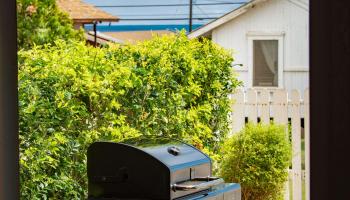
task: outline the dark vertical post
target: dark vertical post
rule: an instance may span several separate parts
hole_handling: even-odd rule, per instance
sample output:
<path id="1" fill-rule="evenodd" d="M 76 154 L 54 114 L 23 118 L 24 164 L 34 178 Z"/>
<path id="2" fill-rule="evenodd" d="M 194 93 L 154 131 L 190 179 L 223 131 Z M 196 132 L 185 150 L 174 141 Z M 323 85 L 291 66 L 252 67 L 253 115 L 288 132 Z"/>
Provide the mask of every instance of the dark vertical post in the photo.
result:
<path id="1" fill-rule="evenodd" d="M 192 30 L 192 17 L 193 13 L 192 15 L 193 5 L 193 0 L 190 0 L 189 7 L 189 32 L 193 31 Z"/>
<path id="2" fill-rule="evenodd" d="M 350 191 L 348 185 L 350 178 L 349 150 L 350 144 L 349 124 L 350 118 L 350 100 L 349 83 L 350 61 L 349 57 L 350 53 L 350 8 L 349 1 L 311 0 L 310 19 L 310 123 L 310 158 L 311 200 L 349 199 L 350 195 Z"/>
<path id="3" fill-rule="evenodd" d="M 15 200 L 19 199 L 19 154 L 18 131 L 18 104 L 17 81 L 17 44 L 16 11 L 16 1 L 12 0 L 1 0 L 0 3 L 0 200 Z"/>
<path id="4" fill-rule="evenodd" d="M 97 29 L 96 25 L 97 27 L 97 22 L 94 22 L 93 24 L 94 38 L 94 45 L 96 48 L 97 44 Z"/>

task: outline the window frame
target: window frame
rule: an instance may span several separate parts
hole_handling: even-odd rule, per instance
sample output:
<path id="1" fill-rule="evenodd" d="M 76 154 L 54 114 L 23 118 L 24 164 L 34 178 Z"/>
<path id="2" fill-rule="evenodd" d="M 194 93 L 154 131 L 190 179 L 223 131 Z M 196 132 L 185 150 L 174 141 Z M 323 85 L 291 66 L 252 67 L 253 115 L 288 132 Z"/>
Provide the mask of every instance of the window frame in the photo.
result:
<path id="1" fill-rule="evenodd" d="M 248 54 L 248 61 L 247 59 L 248 67 L 248 87 L 251 88 L 284 88 L 284 80 L 283 76 L 284 64 L 284 32 L 266 33 L 268 32 L 248 32 L 247 35 L 248 51 L 247 56 Z M 253 67 L 254 61 L 253 53 L 254 51 L 253 41 L 255 40 L 277 40 L 278 42 L 278 86 L 253 86 L 254 66 Z"/>

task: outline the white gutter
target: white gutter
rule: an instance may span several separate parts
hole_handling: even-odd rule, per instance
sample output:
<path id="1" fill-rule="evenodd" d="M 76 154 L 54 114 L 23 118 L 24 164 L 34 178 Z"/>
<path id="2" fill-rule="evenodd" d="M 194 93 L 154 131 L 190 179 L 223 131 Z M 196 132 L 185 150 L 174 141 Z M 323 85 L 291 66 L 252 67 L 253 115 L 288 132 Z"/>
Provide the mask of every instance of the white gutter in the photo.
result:
<path id="1" fill-rule="evenodd" d="M 254 7 L 256 5 L 263 2 L 268 1 L 266 0 L 251 0 L 250 2 L 245 4 L 237 9 L 230 12 L 220 18 L 213 21 L 199 28 L 188 34 L 188 38 L 193 39 L 191 38 L 196 38 L 202 36 L 211 31 L 217 27 L 241 15 L 246 12 L 250 9 Z"/>
<path id="2" fill-rule="evenodd" d="M 98 31 L 97 30 L 96 35 L 98 38 L 113 42 L 121 44 L 124 44 L 124 41 L 121 40 L 108 35 L 102 33 Z M 87 32 L 90 33 L 88 34 L 94 36 L 94 32 L 92 31 Z"/>

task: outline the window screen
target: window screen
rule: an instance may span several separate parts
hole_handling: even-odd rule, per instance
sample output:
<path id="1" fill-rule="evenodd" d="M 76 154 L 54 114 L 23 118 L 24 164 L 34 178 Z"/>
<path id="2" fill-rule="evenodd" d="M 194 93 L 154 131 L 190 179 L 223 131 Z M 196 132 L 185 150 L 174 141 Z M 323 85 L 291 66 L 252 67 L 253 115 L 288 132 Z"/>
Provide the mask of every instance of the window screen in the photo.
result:
<path id="1" fill-rule="evenodd" d="M 265 86 L 277 87 L 278 85 L 278 40 L 254 40 L 253 43 L 253 86 L 258 86 L 267 87 Z"/>

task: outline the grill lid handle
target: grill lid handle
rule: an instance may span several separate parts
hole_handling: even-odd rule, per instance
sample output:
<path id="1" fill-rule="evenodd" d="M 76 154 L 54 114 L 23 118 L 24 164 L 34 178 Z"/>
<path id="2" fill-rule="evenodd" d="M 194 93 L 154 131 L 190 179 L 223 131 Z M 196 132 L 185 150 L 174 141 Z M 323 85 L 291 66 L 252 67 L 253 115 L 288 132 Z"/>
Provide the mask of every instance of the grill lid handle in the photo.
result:
<path id="1" fill-rule="evenodd" d="M 172 155 L 176 156 L 180 154 L 180 149 L 179 148 L 175 146 L 172 146 L 167 148 L 168 153 L 172 154 Z"/>
<path id="2" fill-rule="evenodd" d="M 205 177 L 201 178 L 197 178 L 190 180 L 193 181 L 208 181 L 206 182 L 195 185 L 176 184 L 171 185 L 172 190 L 175 191 L 179 190 L 182 191 L 193 190 L 206 189 L 210 187 L 218 185 L 224 183 L 224 181 L 222 178 L 212 177 Z"/>

